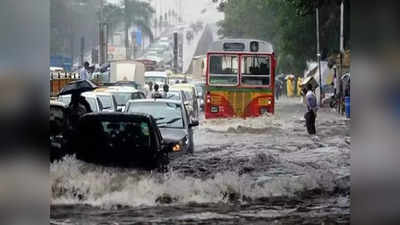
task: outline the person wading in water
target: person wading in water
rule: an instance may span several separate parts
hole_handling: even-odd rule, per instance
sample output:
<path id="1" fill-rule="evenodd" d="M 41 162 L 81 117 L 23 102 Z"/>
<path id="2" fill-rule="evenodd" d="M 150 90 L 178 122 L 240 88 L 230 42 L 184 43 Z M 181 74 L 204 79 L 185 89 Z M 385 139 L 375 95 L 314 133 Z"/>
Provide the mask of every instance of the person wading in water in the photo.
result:
<path id="1" fill-rule="evenodd" d="M 307 110 L 305 116 L 307 131 L 310 135 L 315 135 L 316 133 L 315 121 L 316 119 L 318 107 L 317 104 L 317 100 L 315 95 L 313 92 L 312 85 L 309 84 L 304 90 L 303 88 L 303 93 L 305 96 L 305 102 Z"/>

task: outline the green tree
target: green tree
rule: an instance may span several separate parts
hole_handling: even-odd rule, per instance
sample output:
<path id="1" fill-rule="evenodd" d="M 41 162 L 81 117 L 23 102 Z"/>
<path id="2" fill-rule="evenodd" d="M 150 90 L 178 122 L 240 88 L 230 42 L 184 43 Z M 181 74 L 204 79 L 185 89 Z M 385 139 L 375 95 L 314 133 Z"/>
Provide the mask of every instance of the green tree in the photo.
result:
<path id="1" fill-rule="evenodd" d="M 271 42 L 274 46 L 278 62 L 278 72 L 302 74 L 306 66 L 306 62 L 312 60 L 316 60 L 316 26 L 315 7 L 318 6 L 320 10 L 320 43 L 323 59 L 327 56 L 339 50 L 339 36 L 340 0 L 253 0 L 249 1 L 241 0 L 211 0 L 219 4 L 217 8 L 225 13 L 225 20 L 218 22 L 220 28 L 218 33 L 224 37 L 239 38 L 255 38 Z M 345 46 L 350 47 L 349 26 L 349 20 L 350 10 L 349 1 L 345 0 L 347 21 L 345 28 Z"/>
<path id="2" fill-rule="evenodd" d="M 134 25 L 138 26 L 143 32 L 143 33 L 148 35 L 153 40 L 153 33 L 151 28 L 152 24 L 152 16 L 155 11 L 150 5 L 149 3 L 136 0 L 127 0 L 127 6 L 129 26 Z M 108 3 L 104 7 L 104 14 L 106 22 L 112 23 L 112 28 L 111 33 L 117 29 L 119 25 L 123 24 L 125 20 L 124 7 L 121 3 L 117 4 Z"/>

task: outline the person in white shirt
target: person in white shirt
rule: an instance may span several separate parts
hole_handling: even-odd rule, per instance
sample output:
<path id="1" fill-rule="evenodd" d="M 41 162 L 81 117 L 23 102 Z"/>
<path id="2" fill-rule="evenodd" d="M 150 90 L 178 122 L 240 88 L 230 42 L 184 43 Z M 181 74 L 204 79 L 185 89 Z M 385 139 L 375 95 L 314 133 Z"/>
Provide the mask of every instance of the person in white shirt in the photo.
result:
<path id="1" fill-rule="evenodd" d="M 88 71 L 89 67 L 89 63 L 87 62 L 85 62 L 84 65 L 85 66 L 81 69 L 80 74 L 80 79 L 83 80 L 90 80 L 90 79 Z"/>
<path id="2" fill-rule="evenodd" d="M 311 85 L 309 84 L 303 91 L 304 94 L 305 92 L 305 102 L 307 110 L 307 111 L 304 117 L 305 117 L 307 130 L 310 135 L 314 135 L 316 134 L 315 121 L 317 114 L 318 107 L 317 104 L 317 99 L 314 93 L 313 94 L 313 89 Z"/>

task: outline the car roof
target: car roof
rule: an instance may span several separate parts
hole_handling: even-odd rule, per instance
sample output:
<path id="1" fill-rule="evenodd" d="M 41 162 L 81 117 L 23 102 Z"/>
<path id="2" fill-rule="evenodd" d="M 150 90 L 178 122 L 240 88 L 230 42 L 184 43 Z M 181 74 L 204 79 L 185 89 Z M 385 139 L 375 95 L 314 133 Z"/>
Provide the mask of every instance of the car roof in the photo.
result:
<path id="1" fill-rule="evenodd" d="M 180 85 L 173 85 L 168 89 L 173 90 L 180 90 L 192 92 L 194 90 L 192 89 L 196 87 L 195 86 L 191 86 L 185 85 L 186 86 Z"/>
<path id="2" fill-rule="evenodd" d="M 132 119 L 147 120 L 151 117 L 149 114 L 143 113 L 133 113 L 115 112 L 95 112 L 91 113 L 88 113 L 82 116 L 83 121 L 84 120 L 91 119 L 97 120 L 108 119 L 122 119 L 122 120 L 131 118 Z"/>
<path id="3" fill-rule="evenodd" d="M 128 103 L 135 102 L 152 103 L 158 102 L 163 103 L 181 104 L 182 104 L 182 102 L 177 100 L 166 99 L 158 98 L 153 98 L 151 99 L 139 99 L 129 100 Z"/>
<path id="4" fill-rule="evenodd" d="M 171 88 L 168 92 L 168 93 L 171 92 L 175 92 L 180 93 L 185 92 L 183 90 L 179 89 L 175 89 L 171 90 Z"/>
<path id="5" fill-rule="evenodd" d="M 66 108 L 66 104 L 62 102 L 53 100 L 50 100 L 50 106 L 59 106 L 65 108 Z"/>
<path id="6" fill-rule="evenodd" d="M 171 87 L 195 87 L 195 85 L 191 83 L 178 83 L 180 84 L 175 84 Z"/>
<path id="7" fill-rule="evenodd" d="M 145 77 L 147 76 L 151 77 L 149 76 L 154 76 L 167 77 L 167 72 L 161 71 L 147 71 L 149 72 L 145 72 Z"/>
<path id="8" fill-rule="evenodd" d="M 81 94 L 83 95 L 82 96 L 86 98 L 88 97 L 89 98 L 96 98 L 97 96 L 97 94 L 93 92 L 85 92 Z"/>
<path id="9" fill-rule="evenodd" d="M 108 87 L 105 91 L 106 92 L 133 92 L 131 93 L 139 92 L 143 92 L 141 91 L 136 89 L 136 88 L 129 86 L 112 86 Z"/>
<path id="10" fill-rule="evenodd" d="M 103 91 L 104 92 L 97 91 L 99 92 L 91 92 L 95 95 L 110 96 L 112 96 L 112 93 Z"/>

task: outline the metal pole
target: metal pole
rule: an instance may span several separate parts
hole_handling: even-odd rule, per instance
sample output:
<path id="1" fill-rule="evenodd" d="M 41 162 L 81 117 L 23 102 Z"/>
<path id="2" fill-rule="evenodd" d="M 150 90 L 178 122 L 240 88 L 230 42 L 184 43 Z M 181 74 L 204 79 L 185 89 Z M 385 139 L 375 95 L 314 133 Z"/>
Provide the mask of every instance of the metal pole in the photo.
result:
<path id="1" fill-rule="evenodd" d="M 340 26 L 340 78 L 339 82 L 340 86 L 340 99 L 339 104 L 340 110 L 339 110 L 342 115 L 343 115 L 344 111 L 342 106 L 343 104 L 343 87 L 342 78 L 341 80 L 343 73 L 343 59 L 344 47 L 343 28 L 344 10 L 344 4 L 342 0 L 341 7 L 341 14 L 340 21 L 341 19 Z"/>
<path id="2" fill-rule="evenodd" d="M 124 10 L 125 16 L 124 14 L 125 18 L 125 45 L 126 55 L 126 59 L 130 59 L 129 44 L 129 38 L 128 34 L 129 26 L 128 11 L 127 7 L 128 5 L 128 1 L 126 0 L 124 0 L 125 9 Z"/>
<path id="3" fill-rule="evenodd" d="M 343 30 L 344 14 L 344 1 L 342 1 L 341 4 L 341 9 L 340 26 L 340 52 L 343 52 L 344 50 L 344 39 Z"/>
<path id="4" fill-rule="evenodd" d="M 101 21 L 99 24 L 99 63 L 100 65 L 104 64 L 104 25 Z"/>
<path id="5" fill-rule="evenodd" d="M 85 39 L 83 35 L 80 40 L 81 40 L 80 43 L 80 63 L 83 67 L 84 60 L 84 56 L 85 44 Z"/>
<path id="6" fill-rule="evenodd" d="M 320 9 L 316 8 L 316 24 L 317 46 L 317 51 L 318 65 L 319 77 L 319 81 L 320 97 L 319 95 L 320 104 L 321 106 L 322 100 L 322 84 L 321 69 L 321 65 L 320 61 L 321 57 L 320 50 L 319 30 L 319 10 Z"/>
<path id="7" fill-rule="evenodd" d="M 104 45 L 104 22 L 103 24 L 104 18 L 103 12 L 104 8 L 104 4 L 103 0 L 100 0 L 100 7 L 99 12 L 100 10 L 99 27 L 99 63 L 100 65 L 104 64 L 105 58 L 104 50 L 105 52 Z"/>
<path id="8" fill-rule="evenodd" d="M 173 35 L 174 48 L 173 49 L 174 59 L 173 64 L 174 72 L 177 73 L 178 71 L 178 33 L 176 32 L 174 32 Z"/>
<path id="9" fill-rule="evenodd" d="M 110 24 L 108 23 L 104 24 L 106 25 L 106 31 L 105 40 L 106 38 L 105 43 L 105 63 L 108 63 L 108 47 L 110 31 Z"/>

